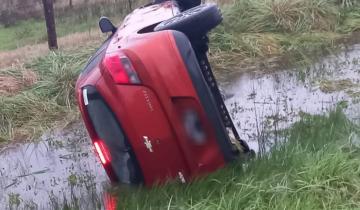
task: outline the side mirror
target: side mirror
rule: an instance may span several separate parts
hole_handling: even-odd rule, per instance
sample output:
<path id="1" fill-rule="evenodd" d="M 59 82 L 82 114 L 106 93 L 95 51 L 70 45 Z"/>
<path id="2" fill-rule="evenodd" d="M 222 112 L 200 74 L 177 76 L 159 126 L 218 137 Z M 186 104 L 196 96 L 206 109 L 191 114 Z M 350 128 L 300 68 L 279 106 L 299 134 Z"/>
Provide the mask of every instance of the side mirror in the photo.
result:
<path id="1" fill-rule="evenodd" d="M 99 21 L 99 26 L 103 34 L 104 33 L 110 32 L 115 33 L 117 29 L 107 17 L 101 17 Z"/>

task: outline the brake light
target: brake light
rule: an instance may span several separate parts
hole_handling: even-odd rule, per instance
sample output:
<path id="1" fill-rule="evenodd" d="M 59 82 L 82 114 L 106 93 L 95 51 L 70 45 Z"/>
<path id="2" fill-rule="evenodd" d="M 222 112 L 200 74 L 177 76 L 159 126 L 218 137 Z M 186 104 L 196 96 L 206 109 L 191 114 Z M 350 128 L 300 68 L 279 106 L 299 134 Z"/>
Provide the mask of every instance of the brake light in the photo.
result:
<path id="1" fill-rule="evenodd" d="M 115 83 L 120 84 L 139 84 L 141 83 L 139 78 L 130 60 L 127 56 L 123 55 L 113 54 L 109 54 L 111 55 L 106 55 L 103 60 L 102 63 L 105 68 L 109 73 Z"/>
<path id="2" fill-rule="evenodd" d="M 106 163 L 111 162 L 111 158 L 110 154 L 108 150 L 102 141 L 96 141 L 95 143 L 94 141 L 94 146 L 98 155 L 100 159 L 101 163 L 105 165 Z"/>

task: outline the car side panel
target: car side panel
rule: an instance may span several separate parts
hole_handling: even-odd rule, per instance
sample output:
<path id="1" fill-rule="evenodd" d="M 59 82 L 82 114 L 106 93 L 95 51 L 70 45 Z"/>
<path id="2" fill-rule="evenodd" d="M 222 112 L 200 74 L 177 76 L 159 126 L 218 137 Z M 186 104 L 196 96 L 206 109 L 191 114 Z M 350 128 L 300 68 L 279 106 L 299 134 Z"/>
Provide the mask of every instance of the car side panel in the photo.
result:
<path id="1" fill-rule="evenodd" d="M 136 35 L 129 41 L 129 45 L 122 48 L 122 49 L 132 61 L 144 85 L 153 90 L 157 95 L 168 118 L 172 128 L 177 138 L 177 142 L 188 165 L 192 176 L 196 176 L 213 171 L 221 167 L 225 164 L 224 156 L 220 150 L 213 127 L 208 129 L 209 134 L 206 144 L 202 145 L 196 145 L 188 139 L 184 131 L 182 121 L 177 114 L 176 106 L 173 99 L 177 98 L 186 97 L 193 99 L 201 107 L 201 103 L 185 65 L 179 53 L 171 31 L 163 31 L 161 32 L 151 33 L 144 35 Z M 203 108 L 200 108 L 200 115 L 207 116 Z"/>
<path id="2" fill-rule="evenodd" d="M 100 64 L 95 66 L 93 71 L 87 75 L 79 78 L 76 89 L 82 114 L 91 138 L 97 137 L 84 111 L 84 107 L 81 97 L 81 88 L 87 85 L 96 85 L 97 89 L 116 116 L 125 132 L 136 156 L 143 174 L 145 185 L 151 185 L 164 182 L 170 178 L 175 178 L 179 177 L 188 180 L 193 177 L 208 173 L 224 166 L 225 162 L 224 156 L 218 143 L 213 123 L 204 123 L 209 135 L 205 145 L 196 145 L 190 141 L 184 130 L 184 126 L 181 117 L 179 117 L 176 102 L 181 98 L 191 99 L 194 103 L 200 115 L 204 118 L 208 117 L 197 94 L 185 63 L 179 53 L 171 30 L 153 33 L 139 34 L 127 37 L 126 41 L 116 42 L 114 37 L 107 48 L 107 53 L 123 52 L 130 58 L 143 85 L 116 85 Z M 146 143 L 146 138 L 151 143 L 152 153 Z"/>

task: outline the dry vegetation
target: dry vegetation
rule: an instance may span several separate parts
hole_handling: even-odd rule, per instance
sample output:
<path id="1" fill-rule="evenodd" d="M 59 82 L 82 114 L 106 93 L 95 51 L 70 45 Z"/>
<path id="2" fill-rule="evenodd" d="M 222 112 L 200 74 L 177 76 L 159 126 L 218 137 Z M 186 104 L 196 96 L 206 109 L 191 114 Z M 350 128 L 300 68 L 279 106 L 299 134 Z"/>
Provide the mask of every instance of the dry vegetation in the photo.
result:
<path id="1" fill-rule="evenodd" d="M 21 76 L 5 75 L 0 76 L 0 96 L 8 96 L 13 95 L 25 88 L 30 86 L 35 83 L 37 78 L 36 73 L 30 69 L 25 68 L 24 64 L 41 57 L 48 56 L 51 52 L 48 48 L 47 43 L 41 43 L 43 44 L 30 45 L 10 51 L 0 52 L 0 69 L 2 69 L 2 72 L 7 71 L 7 69 L 17 69 L 21 72 Z M 84 32 L 71 34 L 64 37 L 61 37 L 58 41 L 62 51 L 72 51 L 77 50 L 80 48 L 88 48 L 92 46 L 98 46 L 105 36 L 96 30 L 88 32 Z"/>
<path id="2" fill-rule="evenodd" d="M 26 46 L 9 51 L 0 51 L 0 68 L 10 67 L 14 64 L 19 63 L 23 63 L 28 62 L 36 58 L 47 55 L 50 51 L 49 52 L 48 46 L 46 42 L 38 44 L 32 45 L 26 45 Z M 79 32 L 62 37 L 58 39 L 60 50 L 71 50 L 75 48 L 85 47 L 91 45 L 95 45 L 100 42 L 104 37 L 97 28 L 92 30 L 87 32 Z"/>

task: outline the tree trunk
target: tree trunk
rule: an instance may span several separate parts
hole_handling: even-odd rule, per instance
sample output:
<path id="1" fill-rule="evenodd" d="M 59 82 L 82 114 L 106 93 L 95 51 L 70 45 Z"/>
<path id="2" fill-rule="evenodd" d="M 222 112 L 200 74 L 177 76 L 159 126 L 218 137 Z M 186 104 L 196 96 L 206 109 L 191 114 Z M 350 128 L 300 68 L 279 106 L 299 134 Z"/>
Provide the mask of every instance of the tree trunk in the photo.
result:
<path id="1" fill-rule="evenodd" d="M 69 6 L 72 10 L 73 6 L 73 1 L 71 0 L 69 0 Z"/>
<path id="2" fill-rule="evenodd" d="M 46 23 L 48 40 L 48 45 L 50 50 L 58 49 L 57 39 L 54 14 L 53 0 L 42 0 L 44 9 L 44 14 Z"/>

